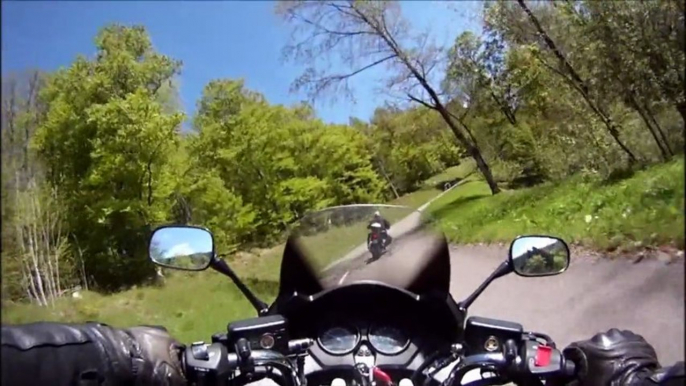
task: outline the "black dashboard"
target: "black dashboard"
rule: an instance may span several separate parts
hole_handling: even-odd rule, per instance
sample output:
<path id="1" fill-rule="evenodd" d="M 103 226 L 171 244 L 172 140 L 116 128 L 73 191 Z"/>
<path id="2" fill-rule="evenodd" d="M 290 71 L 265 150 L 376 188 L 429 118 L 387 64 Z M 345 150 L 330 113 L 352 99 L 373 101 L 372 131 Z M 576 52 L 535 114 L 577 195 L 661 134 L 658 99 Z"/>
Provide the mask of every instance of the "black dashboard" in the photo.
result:
<path id="1" fill-rule="evenodd" d="M 432 353 L 457 340 L 463 324 L 460 313 L 451 305 L 452 299 L 448 295 L 428 294 L 421 296 L 377 282 L 358 282 L 342 287 L 338 287 L 310 297 L 282 301 L 278 308 L 281 315 L 288 319 L 289 335 L 294 338 L 311 338 L 317 341 L 309 350 L 311 357 L 321 369 L 349 368 L 354 365 L 356 352 L 364 346 L 374 354 L 376 365 L 388 369 L 394 368 L 412 370 L 424 361 L 426 353 Z"/>

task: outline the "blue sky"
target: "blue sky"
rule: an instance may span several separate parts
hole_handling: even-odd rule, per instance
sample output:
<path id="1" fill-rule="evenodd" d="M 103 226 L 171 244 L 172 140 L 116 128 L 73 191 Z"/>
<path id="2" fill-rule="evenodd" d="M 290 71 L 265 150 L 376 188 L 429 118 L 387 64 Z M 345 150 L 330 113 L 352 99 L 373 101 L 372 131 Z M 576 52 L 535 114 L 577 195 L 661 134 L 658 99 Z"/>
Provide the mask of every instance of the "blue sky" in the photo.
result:
<path id="1" fill-rule="evenodd" d="M 244 78 L 248 87 L 265 95 L 270 102 L 288 104 L 303 100 L 306 96 L 288 93 L 290 84 L 304 68 L 291 64 L 283 64 L 280 59 L 281 48 L 290 38 L 289 28 L 273 14 L 274 3 L 265 1 L 226 1 L 222 2 L 178 1 L 118 1 L 106 2 L 84 1 L 2 1 L 2 74 L 34 67 L 50 71 L 63 66 L 68 66 L 78 54 L 92 55 L 95 51 L 93 39 L 99 28 L 110 22 L 146 25 L 156 50 L 183 61 L 180 90 L 183 107 L 190 116 L 195 110 L 195 105 L 205 84 L 216 78 Z M 404 1 L 402 5 L 404 14 L 415 28 L 430 28 L 438 42 L 450 43 L 464 29 L 479 30 L 479 25 L 475 18 L 478 2 L 442 2 Z M 383 103 L 383 98 L 376 93 L 373 81 L 383 76 L 380 68 L 354 81 L 357 103 L 353 104 L 345 101 L 319 103 L 315 106 L 318 116 L 329 122 L 347 123 L 350 116 L 368 119 L 376 107 Z"/>
<path id="2" fill-rule="evenodd" d="M 203 230 L 192 228 L 180 228 L 168 227 L 160 230 L 155 233 L 151 241 L 151 245 L 155 245 L 162 251 L 166 258 L 182 255 L 190 255 L 196 253 L 202 253 L 211 252 L 213 247 L 211 234 Z"/>

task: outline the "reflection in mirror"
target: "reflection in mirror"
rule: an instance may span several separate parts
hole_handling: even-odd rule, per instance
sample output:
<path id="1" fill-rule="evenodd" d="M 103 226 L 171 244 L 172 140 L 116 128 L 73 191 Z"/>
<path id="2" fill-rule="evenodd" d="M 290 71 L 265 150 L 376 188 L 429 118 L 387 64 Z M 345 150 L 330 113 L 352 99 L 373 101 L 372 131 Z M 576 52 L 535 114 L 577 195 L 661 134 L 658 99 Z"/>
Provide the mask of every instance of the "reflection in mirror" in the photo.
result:
<path id="1" fill-rule="evenodd" d="M 214 252 L 214 247 L 212 234 L 208 231 L 203 229 L 193 227 L 181 226 L 168 226 L 156 229 L 152 236 L 149 247 L 149 257 L 155 263 L 166 267 L 184 270 L 202 270 L 208 267 L 213 256 Z"/>
<path id="2" fill-rule="evenodd" d="M 555 275 L 563 272 L 569 267 L 570 255 L 569 248 L 563 240 L 558 238 L 547 236 L 522 236 L 513 241 L 510 248 L 510 260 L 513 268 L 516 273 L 522 276 L 544 276 Z"/>

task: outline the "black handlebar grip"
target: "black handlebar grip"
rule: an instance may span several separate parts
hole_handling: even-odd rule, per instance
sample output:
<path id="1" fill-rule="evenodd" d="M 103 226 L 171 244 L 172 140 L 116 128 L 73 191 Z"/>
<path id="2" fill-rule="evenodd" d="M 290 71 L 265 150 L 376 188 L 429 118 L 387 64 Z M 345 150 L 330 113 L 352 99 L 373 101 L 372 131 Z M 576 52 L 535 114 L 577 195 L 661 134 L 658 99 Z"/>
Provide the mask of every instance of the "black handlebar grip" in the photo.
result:
<path id="1" fill-rule="evenodd" d="M 563 371 L 565 376 L 570 377 L 574 377 L 576 376 L 577 368 L 576 364 L 571 360 L 567 358 L 565 358 L 564 368 Z"/>

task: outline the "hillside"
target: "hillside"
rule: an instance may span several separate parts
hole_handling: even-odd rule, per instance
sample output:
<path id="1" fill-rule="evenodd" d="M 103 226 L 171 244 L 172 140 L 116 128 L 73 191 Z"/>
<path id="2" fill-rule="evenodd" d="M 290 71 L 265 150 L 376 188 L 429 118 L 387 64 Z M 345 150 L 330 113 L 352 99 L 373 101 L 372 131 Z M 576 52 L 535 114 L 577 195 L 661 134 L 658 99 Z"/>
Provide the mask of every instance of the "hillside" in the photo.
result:
<path id="1" fill-rule="evenodd" d="M 495 197 L 487 194 L 488 186 L 477 178 L 456 188 L 435 202 L 428 210 L 437 216 L 451 241 L 459 243 L 498 241 L 508 242 L 514 236 L 527 233 L 548 233 L 595 248 L 628 250 L 639 247 L 673 245 L 683 249 L 684 215 L 684 159 L 680 158 L 670 163 L 650 168 L 624 180 L 607 185 L 592 179 L 580 179 L 515 191 L 507 191 Z M 11 304 L 3 306 L 2 323 L 17 323 L 41 320 L 76 321 L 96 320 L 123 326 L 141 323 L 165 324 L 180 340 L 187 342 L 204 339 L 223 328 L 227 321 L 254 316 L 254 311 L 229 279 L 210 270 L 196 273 L 169 272 L 163 286 L 137 288 L 107 296 L 85 291 L 82 299 L 65 298 L 57 299 L 54 308 L 23 304 Z M 276 293 L 280 257 L 277 248 L 261 255 L 246 255 L 231 261 L 233 267 L 264 300 L 272 301 Z M 458 170 L 450 170 L 450 175 L 456 177 Z M 586 215 L 594 216 L 586 223 Z"/>

